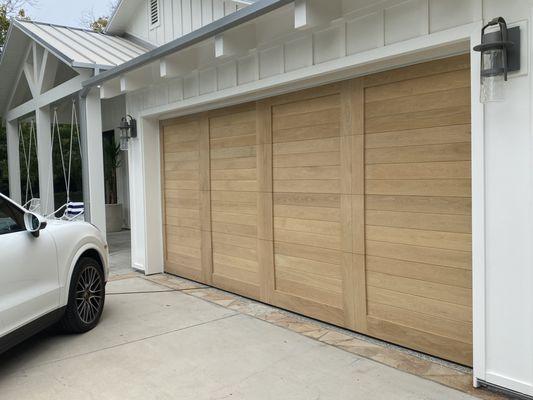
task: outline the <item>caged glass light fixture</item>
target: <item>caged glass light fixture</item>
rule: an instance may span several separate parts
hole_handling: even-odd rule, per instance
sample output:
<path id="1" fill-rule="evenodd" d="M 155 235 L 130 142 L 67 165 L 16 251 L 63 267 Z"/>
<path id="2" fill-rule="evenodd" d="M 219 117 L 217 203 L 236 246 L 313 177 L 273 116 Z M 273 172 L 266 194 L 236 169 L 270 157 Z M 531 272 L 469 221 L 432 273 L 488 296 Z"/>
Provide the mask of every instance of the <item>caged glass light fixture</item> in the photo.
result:
<path id="1" fill-rule="evenodd" d="M 121 122 L 119 128 L 121 132 L 120 137 L 120 150 L 124 151 L 128 151 L 128 145 L 130 138 L 137 138 L 137 123 L 135 119 L 129 115 L 125 115 L 127 116 L 122 117 Z"/>
<path id="2" fill-rule="evenodd" d="M 508 72 L 520 70 L 520 27 L 508 29 L 504 18 L 499 17 L 493 19 L 483 27 L 481 37 L 481 44 L 474 47 L 474 51 L 481 52 L 481 87 L 480 100 L 482 103 L 498 101 L 503 101 L 505 96 L 504 87 L 504 83 L 508 77 Z M 498 26 L 500 29 L 489 33 L 485 33 L 488 27 Z"/>

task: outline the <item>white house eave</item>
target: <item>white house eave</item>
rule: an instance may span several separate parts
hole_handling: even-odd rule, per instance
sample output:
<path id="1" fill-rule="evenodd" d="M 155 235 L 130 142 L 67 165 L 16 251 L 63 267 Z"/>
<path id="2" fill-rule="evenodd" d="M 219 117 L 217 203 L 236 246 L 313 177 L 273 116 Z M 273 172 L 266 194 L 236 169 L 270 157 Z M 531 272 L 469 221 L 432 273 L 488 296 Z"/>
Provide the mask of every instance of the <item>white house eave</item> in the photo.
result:
<path id="1" fill-rule="evenodd" d="M 75 68 L 89 69 L 102 71 L 103 70 L 109 70 L 113 68 L 115 66 L 108 65 L 104 65 L 88 63 L 73 62 L 71 65 L 74 69 Z"/>
<path id="2" fill-rule="evenodd" d="M 114 25 L 116 18 L 120 11 L 124 3 L 124 0 L 119 0 L 118 4 L 116 6 L 113 11 L 108 23 L 108 24 L 104 30 L 105 33 L 108 33 L 112 31 L 112 26 Z"/>

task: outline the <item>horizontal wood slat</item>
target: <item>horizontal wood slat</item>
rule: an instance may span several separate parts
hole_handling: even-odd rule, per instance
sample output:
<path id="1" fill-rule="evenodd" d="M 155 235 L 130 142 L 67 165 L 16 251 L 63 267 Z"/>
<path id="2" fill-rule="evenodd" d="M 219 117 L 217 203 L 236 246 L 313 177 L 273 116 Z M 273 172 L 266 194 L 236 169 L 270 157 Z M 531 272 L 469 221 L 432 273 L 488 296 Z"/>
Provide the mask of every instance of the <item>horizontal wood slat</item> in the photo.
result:
<path id="1" fill-rule="evenodd" d="M 386 148 L 410 146 L 436 145 L 439 144 L 464 143 L 470 142 L 471 130 L 470 124 L 432 127 L 417 129 L 370 134 L 365 135 L 365 146 L 367 149 L 378 148 Z"/>
<path id="2" fill-rule="evenodd" d="M 446 337 L 425 332 L 419 329 L 415 329 L 386 321 L 369 317 L 369 334 L 378 335 L 386 340 L 393 341 L 410 348 L 424 352 L 428 352 L 442 358 L 451 359 L 461 364 L 472 365 L 472 344 L 450 339 Z"/>

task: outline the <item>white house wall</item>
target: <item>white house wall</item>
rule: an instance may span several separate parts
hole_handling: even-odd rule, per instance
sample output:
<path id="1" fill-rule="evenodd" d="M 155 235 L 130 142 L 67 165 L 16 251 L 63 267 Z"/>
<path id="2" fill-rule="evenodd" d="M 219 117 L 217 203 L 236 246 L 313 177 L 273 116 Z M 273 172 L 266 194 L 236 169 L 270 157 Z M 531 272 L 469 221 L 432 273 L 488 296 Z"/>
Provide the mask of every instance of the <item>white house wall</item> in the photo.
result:
<path id="1" fill-rule="evenodd" d="M 184 76 L 162 82 L 160 84 L 128 95 L 128 106 L 131 112 L 138 112 L 173 103 L 179 108 L 181 101 L 208 94 L 224 90 L 314 65 L 341 59 L 347 56 L 397 43 L 473 22 L 481 20 L 481 0 L 410 0 L 406 1 L 394 0 L 382 1 L 358 10 L 351 10 L 359 3 L 369 3 L 362 0 L 344 0 L 344 6 L 347 10 L 343 17 L 327 25 L 304 31 L 294 31 L 290 13 L 281 13 L 257 24 L 257 35 L 258 47 L 241 56 L 215 61 L 213 53 L 208 63 Z M 453 7 L 443 7 L 442 3 L 452 3 Z"/>
<path id="2" fill-rule="evenodd" d="M 435 0 L 379 1 L 372 5 L 363 0 L 343 0 L 343 16 L 329 24 L 295 32 L 285 20 L 279 20 L 274 34 L 268 35 L 259 22 L 257 30 L 258 47 L 242 55 L 213 61 L 185 75 L 127 95 L 127 112 L 137 116 L 178 115 L 191 112 L 193 104 L 222 103 L 225 97 L 260 87 L 262 81 L 269 82 L 275 77 L 296 77 L 295 72 L 303 71 L 293 85 L 305 78 L 306 71 L 352 59 L 352 55 L 378 54 L 387 54 L 387 49 L 411 51 L 409 46 L 442 35 L 450 35 L 460 29 L 475 29 L 474 36 L 480 32 L 482 17 L 485 21 L 502 15 L 512 25 L 520 24 L 522 31 L 523 64 L 520 73 L 511 75 L 507 86 L 506 101 L 485 106 L 484 129 L 476 140 L 482 147 L 476 158 L 481 160 L 477 182 L 482 191 L 476 194 L 484 208 L 477 208 L 476 229 L 481 229 L 479 264 L 475 277 L 475 293 L 485 311 L 474 322 L 474 342 L 477 349 L 475 372 L 476 378 L 533 395 L 533 266 L 533 222 L 532 163 L 533 145 L 531 140 L 533 83 L 531 79 L 530 52 L 530 27 L 533 16 L 533 3 L 527 0 L 456 0 Z M 132 245 L 137 267 L 143 269 L 146 255 L 140 235 Z M 141 173 L 146 157 L 140 159 L 139 144 L 134 144 L 130 165 L 136 173 Z M 145 221 L 144 211 L 140 209 L 131 217 L 142 225 Z M 478 76 L 473 76 L 472 87 L 479 88 Z M 187 18 L 184 31 L 193 27 Z M 193 13 L 182 5 L 182 12 Z M 483 129 L 483 120 L 478 125 Z"/>
<path id="3" fill-rule="evenodd" d="M 126 114 L 126 100 L 124 96 L 118 96 L 111 99 L 102 100 L 102 126 L 104 132 L 114 130 L 119 126 L 121 117 Z"/>
<path id="4" fill-rule="evenodd" d="M 533 242 L 532 163 L 533 159 L 532 136 L 532 84 L 530 59 L 532 10 L 533 2 L 525 0 L 502 1 L 496 0 L 485 0 L 483 11 L 485 21 L 500 14 L 509 21 L 520 24 L 522 28 L 522 73 L 510 79 L 506 88 L 506 102 L 487 104 L 485 109 L 486 179 L 486 325 L 486 380 L 506 387 L 511 380 L 516 390 L 533 395 Z"/>
<path id="5" fill-rule="evenodd" d="M 102 100 L 102 132 L 115 131 L 115 140 L 117 145 L 121 134 L 117 128 L 119 125 L 122 117 L 126 115 L 126 101 L 125 96 L 120 96 L 110 99 Z M 129 227 L 130 212 L 129 191 L 128 162 L 128 152 L 121 152 L 121 164 L 119 168 L 117 168 L 117 199 L 119 204 L 122 204 L 123 218 L 124 226 Z"/>
<path id="6" fill-rule="evenodd" d="M 197 29 L 234 12 L 243 7 L 230 1 L 220 0 L 159 0 L 160 14 L 160 24 L 150 28 L 148 16 L 149 12 L 148 7 L 150 2 L 147 0 L 141 2 L 138 10 L 134 15 L 125 29 L 125 32 L 157 46 L 178 38 Z"/>

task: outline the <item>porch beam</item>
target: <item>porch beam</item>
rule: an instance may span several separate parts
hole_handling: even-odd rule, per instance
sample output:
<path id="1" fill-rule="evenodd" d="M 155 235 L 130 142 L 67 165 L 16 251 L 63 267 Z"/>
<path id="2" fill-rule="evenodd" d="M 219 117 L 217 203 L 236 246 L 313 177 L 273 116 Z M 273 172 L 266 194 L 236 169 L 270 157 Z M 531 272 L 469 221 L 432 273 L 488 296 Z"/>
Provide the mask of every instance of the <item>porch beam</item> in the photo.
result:
<path id="1" fill-rule="evenodd" d="M 6 123 L 7 141 L 8 170 L 9 182 L 9 195 L 12 199 L 20 204 L 22 202 L 21 185 L 20 157 L 19 150 L 19 145 L 18 122 L 17 120 Z"/>
<path id="2" fill-rule="evenodd" d="M 342 16 L 342 0 L 330 0 L 326 1 L 320 0 L 295 0 L 294 25 L 296 29 L 306 29 L 325 24 Z"/>
<path id="3" fill-rule="evenodd" d="M 37 100 L 33 99 L 27 102 L 20 105 L 8 111 L 5 117 L 7 121 L 16 121 L 17 119 L 21 119 L 25 116 L 29 114 L 34 112 L 37 107 Z"/>
<path id="4" fill-rule="evenodd" d="M 85 214 L 85 219 L 100 229 L 105 237 L 106 234 L 105 197 L 104 186 L 105 188 L 104 175 L 102 131 L 102 121 L 101 102 L 99 89 L 95 88 L 88 92 L 87 97 L 80 97 L 80 128 L 82 147 L 82 164 L 83 190 Z"/>
<path id="5" fill-rule="evenodd" d="M 49 105 L 35 109 L 36 121 L 37 151 L 39 186 L 39 196 L 41 204 L 41 212 L 46 215 L 53 213 L 55 204 L 54 201 L 53 174 L 53 169 L 51 149 L 52 140 L 51 135 L 51 110 Z"/>
<path id="6" fill-rule="evenodd" d="M 79 91 L 82 83 L 84 81 L 90 76 L 90 73 L 86 72 L 40 95 L 37 99 L 33 99 L 8 111 L 5 117 L 7 121 L 11 121 L 22 118 L 28 114 L 32 113 L 35 109 L 47 106 Z"/>

